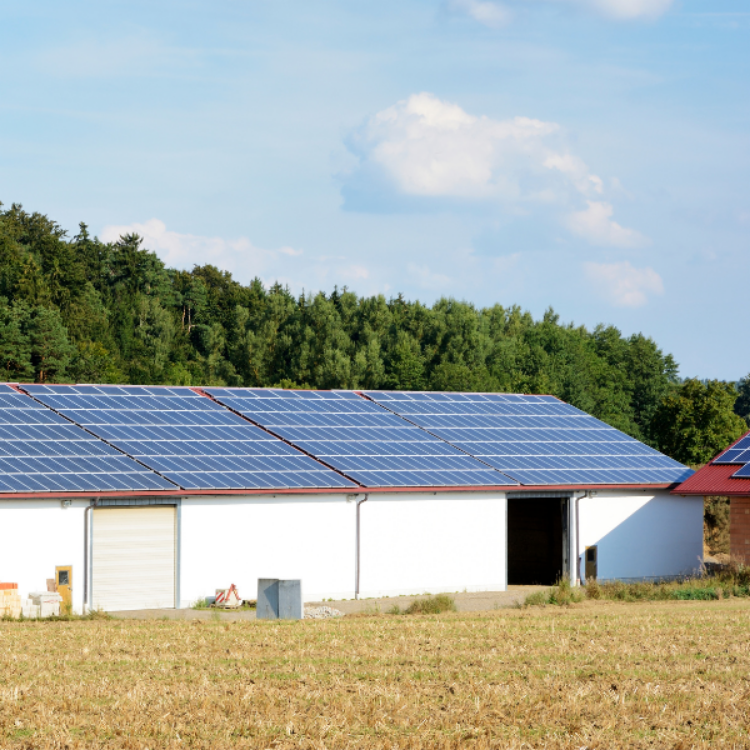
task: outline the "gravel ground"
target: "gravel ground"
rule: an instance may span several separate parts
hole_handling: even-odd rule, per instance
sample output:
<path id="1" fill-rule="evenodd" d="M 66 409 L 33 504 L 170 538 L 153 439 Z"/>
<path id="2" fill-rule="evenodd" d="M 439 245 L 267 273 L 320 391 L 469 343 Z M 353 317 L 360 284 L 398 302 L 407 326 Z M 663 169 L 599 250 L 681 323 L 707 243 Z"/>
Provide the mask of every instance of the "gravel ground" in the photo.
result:
<path id="1" fill-rule="evenodd" d="M 454 593 L 448 594 L 454 598 L 458 611 L 464 612 L 492 610 L 517 606 L 522 603 L 529 594 L 547 587 L 538 586 L 510 586 L 506 592 L 488 592 Z M 162 609 L 160 610 L 138 610 L 109 613 L 114 617 L 129 619 L 225 620 L 230 621 L 255 619 L 255 610 L 232 611 L 222 610 Z M 385 613 L 395 605 L 403 610 L 415 600 L 430 594 L 419 596 L 405 596 L 351 600 L 316 602 L 305 602 L 305 610 L 324 608 L 337 610 L 344 614 L 374 614 L 380 612 Z"/>

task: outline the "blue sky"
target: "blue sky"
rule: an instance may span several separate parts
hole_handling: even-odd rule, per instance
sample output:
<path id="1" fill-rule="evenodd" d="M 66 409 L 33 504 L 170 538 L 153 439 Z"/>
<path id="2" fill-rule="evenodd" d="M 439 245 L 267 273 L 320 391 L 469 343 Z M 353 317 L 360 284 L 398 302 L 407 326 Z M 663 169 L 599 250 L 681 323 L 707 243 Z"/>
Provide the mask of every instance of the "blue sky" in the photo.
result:
<path id="1" fill-rule="evenodd" d="M 519 305 L 539 317 L 550 304 L 568 322 L 614 324 L 626 334 L 642 331 L 676 356 L 682 375 L 736 379 L 750 372 L 750 351 L 745 330 L 750 257 L 750 5 L 746 0 L 456 0 L 159 2 L 2 2 L 0 9 L 0 201 L 48 214 L 73 234 L 80 220 L 104 240 L 134 229 L 172 267 L 212 261 L 245 283 L 258 274 L 267 284 L 280 279 L 296 292 L 346 286 L 362 294 L 398 294 L 429 303 L 448 295 L 481 305 Z"/>

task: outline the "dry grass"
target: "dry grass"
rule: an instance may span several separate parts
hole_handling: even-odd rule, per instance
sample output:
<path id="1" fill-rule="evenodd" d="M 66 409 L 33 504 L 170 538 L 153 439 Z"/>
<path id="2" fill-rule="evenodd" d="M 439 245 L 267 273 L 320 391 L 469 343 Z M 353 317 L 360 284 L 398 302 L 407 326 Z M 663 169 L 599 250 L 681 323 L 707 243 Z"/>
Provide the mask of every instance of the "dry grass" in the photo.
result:
<path id="1" fill-rule="evenodd" d="M 5 748 L 340 748 L 562 748 L 702 748 L 750 746 L 750 601 L 728 600 L 719 602 L 617 603 L 590 602 L 569 607 L 407 617 L 371 616 L 304 622 L 106 621 L 0 623 L 0 747 Z"/>

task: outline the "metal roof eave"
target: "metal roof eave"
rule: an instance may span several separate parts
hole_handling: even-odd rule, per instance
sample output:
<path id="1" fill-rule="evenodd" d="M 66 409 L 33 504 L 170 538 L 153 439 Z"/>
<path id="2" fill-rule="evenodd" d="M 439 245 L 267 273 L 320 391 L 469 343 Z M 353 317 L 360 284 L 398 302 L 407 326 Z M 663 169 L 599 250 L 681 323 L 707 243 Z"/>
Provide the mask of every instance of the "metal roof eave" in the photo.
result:
<path id="1" fill-rule="evenodd" d="M 707 464 L 677 486 L 671 493 L 684 496 L 750 496 L 750 479 L 744 478 L 735 478 L 731 476 L 742 467 L 737 464 L 718 464 L 714 462 L 746 437 L 750 436 L 749 430 L 726 448 L 721 451 Z"/>
<path id="2" fill-rule="evenodd" d="M 213 490 L 118 491 L 102 492 L 76 492 L 0 493 L 0 500 L 25 499 L 82 499 L 115 498 L 175 497 L 222 496 L 289 495 L 312 494 L 339 494 L 343 495 L 411 493 L 484 492 L 515 492 L 564 491 L 568 492 L 618 490 L 668 490 L 677 486 L 673 484 L 608 485 L 502 485 L 446 487 L 396 487 L 306 488 Z"/>

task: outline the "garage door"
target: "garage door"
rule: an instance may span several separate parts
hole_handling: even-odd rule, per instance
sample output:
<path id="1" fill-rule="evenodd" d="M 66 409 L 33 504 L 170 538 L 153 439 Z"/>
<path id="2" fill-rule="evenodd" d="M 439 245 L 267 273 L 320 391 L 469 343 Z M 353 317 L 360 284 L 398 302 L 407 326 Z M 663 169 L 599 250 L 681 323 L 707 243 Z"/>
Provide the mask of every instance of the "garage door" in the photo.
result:
<path id="1" fill-rule="evenodd" d="M 93 608 L 108 611 L 142 609 L 171 608 L 175 606 L 176 560 L 176 509 L 172 506 L 98 508 L 93 511 L 92 590 Z"/>

